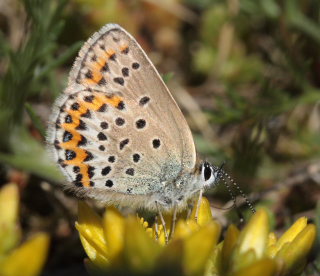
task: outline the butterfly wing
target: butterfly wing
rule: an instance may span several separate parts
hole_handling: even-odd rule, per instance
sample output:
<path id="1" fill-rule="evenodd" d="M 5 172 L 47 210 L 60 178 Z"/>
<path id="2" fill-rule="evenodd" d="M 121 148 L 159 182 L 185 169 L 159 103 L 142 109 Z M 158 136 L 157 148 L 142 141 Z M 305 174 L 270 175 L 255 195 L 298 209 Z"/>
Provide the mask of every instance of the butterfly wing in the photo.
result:
<path id="1" fill-rule="evenodd" d="M 63 172 L 76 190 L 92 187 L 92 195 L 96 191 L 107 190 L 114 193 L 145 195 L 157 192 L 167 181 L 171 181 L 184 171 L 190 171 L 195 167 L 196 155 L 192 135 L 184 117 L 163 81 L 153 65 L 134 38 L 118 25 L 108 24 L 90 38 L 82 48 L 70 74 L 68 87 L 63 95 L 56 101 L 51 119 L 52 125 L 49 130 L 48 142 L 52 152 Z"/>

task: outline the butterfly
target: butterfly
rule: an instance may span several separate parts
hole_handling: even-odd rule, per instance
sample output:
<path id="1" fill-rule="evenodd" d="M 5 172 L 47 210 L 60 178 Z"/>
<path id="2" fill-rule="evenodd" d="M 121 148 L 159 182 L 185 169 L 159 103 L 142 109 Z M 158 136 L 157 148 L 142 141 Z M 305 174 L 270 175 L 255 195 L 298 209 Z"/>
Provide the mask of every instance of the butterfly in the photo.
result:
<path id="1" fill-rule="evenodd" d="M 190 129 L 182 113 L 162 79 L 152 63 L 135 39 L 119 25 L 107 24 L 87 41 L 81 49 L 70 73 L 67 87 L 62 95 L 55 101 L 49 127 L 47 141 L 50 152 L 68 181 L 64 184 L 65 188 L 71 190 L 78 196 L 92 198 L 109 204 L 160 211 L 169 211 L 174 208 L 179 209 L 186 207 L 188 201 L 198 193 L 202 195 L 204 189 L 213 185 L 218 178 L 219 168 L 197 158 L 195 146 Z"/>

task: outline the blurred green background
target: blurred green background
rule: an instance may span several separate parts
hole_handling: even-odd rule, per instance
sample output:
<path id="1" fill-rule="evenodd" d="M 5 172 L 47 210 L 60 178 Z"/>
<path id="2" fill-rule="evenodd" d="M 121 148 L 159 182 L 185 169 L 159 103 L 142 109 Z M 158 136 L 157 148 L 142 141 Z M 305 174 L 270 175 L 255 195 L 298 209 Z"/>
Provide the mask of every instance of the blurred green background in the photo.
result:
<path id="1" fill-rule="evenodd" d="M 0 8 L 0 186 L 12 181 L 19 185 L 21 196 L 21 225 L 26 236 L 40 230 L 49 232 L 52 237 L 51 248 L 44 275 L 86 275 L 82 263 L 84 254 L 74 228 L 76 212 L 76 200 L 70 195 L 63 194 L 58 184 L 65 181 L 46 153 L 44 139 L 47 122 L 53 101 L 65 88 L 69 71 L 80 47 L 89 36 L 105 24 L 112 22 L 120 24 L 137 39 L 163 76 L 188 121 L 193 133 L 198 151 L 202 157 L 220 166 L 225 160 L 227 170 L 255 204 L 267 206 L 273 216 L 275 230 L 280 232 L 297 217 L 304 215 L 315 221 L 320 212 L 316 207 L 320 193 L 320 2 L 316 0 L 230 0 L 224 1 L 202 0 L 122 0 L 60 0 L 1 0 Z M 213 206 L 224 207 L 231 200 L 226 188 L 222 185 L 216 190 L 208 193 Z M 221 222 L 238 220 L 233 211 L 227 212 L 212 208 Z M 309 275 L 320 270 L 320 261 L 314 260 L 304 274 Z M 248 208 L 239 197 L 239 208 L 246 213 Z"/>

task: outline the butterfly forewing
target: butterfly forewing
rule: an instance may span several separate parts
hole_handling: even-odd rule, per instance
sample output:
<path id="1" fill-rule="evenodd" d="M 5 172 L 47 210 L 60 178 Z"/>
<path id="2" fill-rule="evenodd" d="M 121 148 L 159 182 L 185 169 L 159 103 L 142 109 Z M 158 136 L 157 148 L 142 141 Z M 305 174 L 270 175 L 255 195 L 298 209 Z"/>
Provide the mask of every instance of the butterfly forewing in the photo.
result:
<path id="1" fill-rule="evenodd" d="M 74 187 L 90 187 L 101 188 L 120 193 L 145 195 L 160 190 L 164 182 L 173 180 L 183 171 L 191 170 L 195 164 L 195 148 L 190 130 L 180 110 L 152 64 L 136 41 L 124 30 L 117 25 L 108 24 L 90 38 L 82 48 L 70 74 L 69 83 L 64 95 L 56 103 L 52 118 L 52 125 L 48 140 L 56 159 L 62 170 Z"/>

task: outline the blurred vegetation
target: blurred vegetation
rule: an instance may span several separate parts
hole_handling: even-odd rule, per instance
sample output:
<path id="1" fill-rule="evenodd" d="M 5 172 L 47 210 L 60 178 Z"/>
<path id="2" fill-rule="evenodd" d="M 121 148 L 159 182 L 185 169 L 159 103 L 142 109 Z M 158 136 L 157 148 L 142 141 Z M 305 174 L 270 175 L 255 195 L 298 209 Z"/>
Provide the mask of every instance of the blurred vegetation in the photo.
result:
<path id="1" fill-rule="evenodd" d="M 319 223 L 320 208 L 316 211 L 317 202 L 320 197 L 320 63 L 320 2 L 316 0 L 269 0 L 261 1 L 239 0 L 216 1 L 210 0 L 168 0 L 164 1 L 146 0 L 69 0 L 5 0 L 0 3 L 0 185 L 10 182 L 18 183 L 21 195 L 21 213 L 22 227 L 25 232 L 49 231 L 53 238 L 49 260 L 44 275 L 53 275 L 57 272 L 84 273 L 80 264 L 84 255 L 73 226 L 76 207 L 73 197 L 65 195 L 56 185 L 64 180 L 45 152 L 44 134 L 52 103 L 65 87 L 68 74 L 74 59 L 83 42 L 95 31 L 105 24 L 111 22 L 119 23 L 136 37 L 165 78 L 186 117 L 193 132 L 197 147 L 201 155 L 218 165 L 226 160 L 226 168 L 256 204 L 267 206 L 273 216 L 275 230 L 280 232 L 298 216 L 305 215 Z M 210 196 L 213 206 L 222 206 L 231 198 L 222 186 Z M 315 256 L 304 275 L 309 275 L 320 270 L 319 257 Z M 216 213 L 225 218 L 226 213 L 215 209 Z M 242 210 L 249 209 L 238 200 Z M 229 214 L 228 220 L 236 219 Z"/>

